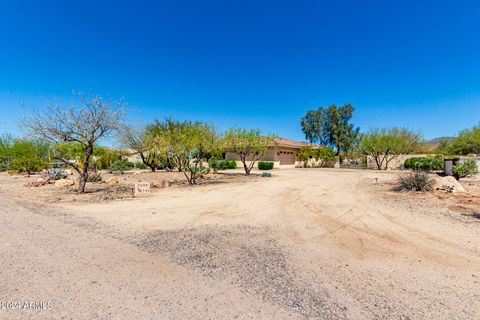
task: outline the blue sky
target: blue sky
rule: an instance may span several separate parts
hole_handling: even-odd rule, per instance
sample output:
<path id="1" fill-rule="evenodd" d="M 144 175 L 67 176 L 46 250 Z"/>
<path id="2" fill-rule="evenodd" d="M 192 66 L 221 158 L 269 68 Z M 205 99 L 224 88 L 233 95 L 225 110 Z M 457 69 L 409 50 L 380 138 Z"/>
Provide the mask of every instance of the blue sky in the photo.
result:
<path id="1" fill-rule="evenodd" d="M 0 132 L 17 133 L 15 119 L 23 114 L 22 104 L 41 108 L 51 97 L 70 98 L 72 90 L 89 90 L 115 99 L 123 97 L 130 104 L 128 119 L 133 122 L 148 122 L 156 118 L 171 117 L 214 122 L 220 130 L 230 126 L 257 127 L 264 131 L 295 139 L 303 139 L 299 123 L 300 117 L 309 109 L 332 104 L 352 103 L 356 108 L 354 122 L 364 130 L 372 127 L 401 126 L 421 130 L 426 138 L 450 135 L 480 122 L 480 2 L 476 1 L 247 1 L 101 1 L 25 1 L 4 1 L 0 6 Z"/>

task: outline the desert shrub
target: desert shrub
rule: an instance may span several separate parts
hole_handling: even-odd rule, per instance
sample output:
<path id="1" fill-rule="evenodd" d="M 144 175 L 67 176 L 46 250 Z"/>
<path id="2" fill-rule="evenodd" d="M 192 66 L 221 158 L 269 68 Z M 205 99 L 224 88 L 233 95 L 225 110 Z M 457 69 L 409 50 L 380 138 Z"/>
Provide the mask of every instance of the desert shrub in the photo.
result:
<path id="1" fill-rule="evenodd" d="M 29 173 L 38 172 L 47 168 L 48 166 L 48 161 L 39 157 L 35 156 L 20 156 L 13 159 L 10 164 L 8 168 L 9 172 L 22 173 L 24 172 Z"/>
<path id="2" fill-rule="evenodd" d="M 225 161 L 227 165 L 227 169 L 236 169 L 237 167 L 237 162 L 234 160 L 225 160 Z"/>
<path id="3" fill-rule="evenodd" d="M 476 175 L 478 172 L 478 167 L 476 162 L 475 159 L 466 159 L 458 164 L 454 165 L 452 169 L 454 175 L 457 180 L 463 178 L 470 176 Z"/>
<path id="4" fill-rule="evenodd" d="M 192 173 L 197 176 L 197 177 L 202 178 L 209 173 L 210 173 L 211 169 L 210 167 L 206 167 L 202 165 L 199 165 L 201 166 L 191 168 Z"/>
<path id="5" fill-rule="evenodd" d="M 404 164 L 404 168 L 407 169 L 419 170 L 423 171 L 442 170 L 444 166 L 443 158 L 439 157 L 414 157 L 406 160 L 405 160 Z"/>
<path id="6" fill-rule="evenodd" d="M 262 175 L 262 177 L 272 177 L 272 174 L 269 172 L 263 172 Z"/>
<path id="7" fill-rule="evenodd" d="M 142 169 L 146 169 L 147 167 L 144 163 L 140 162 L 137 162 L 133 165 L 135 165 L 135 168 Z"/>
<path id="8" fill-rule="evenodd" d="M 212 157 L 208 161 L 209 168 L 210 168 L 216 172 L 219 170 L 219 166 L 218 164 L 220 160 L 217 159 Z"/>
<path id="9" fill-rule="evenodd" d="M 122 174 L 126 171 L 131 170 L 134 166 L 135 165 L 131 162 L 123 160 L 118 160 L 114 162 L 113 162 L 109 169 L 112 172 L 119 172 Z"/>
<path id="10" fill-rule="evenodd" d="M 6 163 L 0 162 L 0 172 L 3 172 L 8 170 L 8 164 Z"/>
<path id="11" fill-rule="evenodd" d="M 273 162 L 265 161 L 259 161 L 258 164 L 258 168 L 261 170 L 269 170 L 273 169 L 274 165 L 274 163 Z"/>
<path id="12" fill-rule="evenodd" d="M 422 191 L 420 192 L 432 191 L 433 189 L 434 180 L 430 177 L 428 173 L 421 171 L 414 171 L 408 173 L 399 175 L 398 180 L 398 184 L 397 191 Z"/>
<path id="13" fill-rule="evenodd" d="M 227 160 L 212 158 L 210 158 L 208 162 L 210 168 L 216 172 L 219 170 L 235 169 L 236 167 L 236 161 L 232 160 Z"/>
<path id="14" fill-rule="evenodd" d="M 87 179 L 87 182 L 101 182 L 103 180 L 101 175 L 99 174 L 101 173 L 95 172 L 90 174 L 89 175 Z"/>

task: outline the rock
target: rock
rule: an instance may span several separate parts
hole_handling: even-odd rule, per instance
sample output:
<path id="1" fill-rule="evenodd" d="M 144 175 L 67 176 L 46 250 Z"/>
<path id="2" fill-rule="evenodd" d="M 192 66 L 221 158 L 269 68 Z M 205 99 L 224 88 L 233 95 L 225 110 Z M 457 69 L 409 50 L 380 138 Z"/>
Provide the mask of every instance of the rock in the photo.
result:
<path id="1" fill-rule="evenodd" d="M 447 176 L 443 177 L 439 177 L 435 178 L 434 186 L 433 186 L 435 190 L 444 190 L 448 192 L 456 193 L 461 192 L 459 193 L 466 192 L 466 191 L 459 181 L 458 181 L 452 176 Z"/>
<path id="2" fill-rule="evenodd" d="M 169 181 L 161 180 L 163 181 L 158 181 L 153 183 L 152 185 L 151 183 L 151 187 L 156 188 L 168 188 L 170 185 Z"/>
<path id="3" fill-rule="evenodd" d="M 46 183 L 47 181 L 43 178 L 38 178 L 36 181 L 36 182 L 41 183 Z"/>
<path id="4" fill-rule="evenodd" d="M 25 183 L 25 187 L 39 187 L 44 185 L 44 183 L 39 182 L 35 181 L 34 182 L 30 182 L 26 184 Z"/>
<path id="5" fill-rule="evenodd" d="M 57 180 L 55 183 L 55 187 L 60 188 L 62 188 L 74 185 L 76 183 L 72 180 L 66 179 L 60 179 L 62 180 Z"/>
<path id="6" fill-rule="evenodd" d="M 109 178 L 105 181 L 106 183 L 106 184 L 110 185 L 114 185 L 119 183 L 118 179 L 115 177 L 111 177 Z"/>
<path id="7" fill-rule="evenodd" d="M 64 174 L 69 175 L 73 175 L 73 171 L 69 169 L 67 169 L 63 171 L 66 173 Z"/>

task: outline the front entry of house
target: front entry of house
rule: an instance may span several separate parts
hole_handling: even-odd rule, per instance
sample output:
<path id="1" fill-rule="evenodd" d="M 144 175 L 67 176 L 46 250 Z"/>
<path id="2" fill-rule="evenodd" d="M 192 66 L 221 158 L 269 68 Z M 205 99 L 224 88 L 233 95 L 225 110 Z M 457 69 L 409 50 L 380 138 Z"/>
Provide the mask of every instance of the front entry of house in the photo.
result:
<path id="1" fill-rule="evenodd" d="M 278 156 L 280 165 L 294 165 L 295 163 L 295 152 L 291 151 L 279 151 Z"/>

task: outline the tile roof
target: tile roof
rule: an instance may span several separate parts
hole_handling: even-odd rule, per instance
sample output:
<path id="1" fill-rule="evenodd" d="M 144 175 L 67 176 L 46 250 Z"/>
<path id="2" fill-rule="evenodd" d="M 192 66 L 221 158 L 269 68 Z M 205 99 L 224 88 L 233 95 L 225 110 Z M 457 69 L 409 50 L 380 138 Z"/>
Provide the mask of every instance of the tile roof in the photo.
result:
<path id="1" fill-rule="evenodd" d="M 302 142 L 289 139 L 285 138 L 278 137 L 273 139 L 273 144 L 277 146 L 290 147 L 296 148 L 300 148 L 306 146 L 316 146 L 308 142 Z"/>

